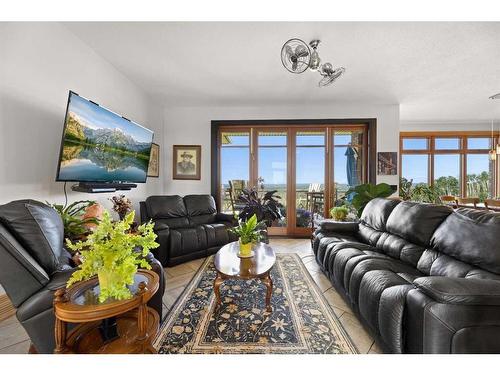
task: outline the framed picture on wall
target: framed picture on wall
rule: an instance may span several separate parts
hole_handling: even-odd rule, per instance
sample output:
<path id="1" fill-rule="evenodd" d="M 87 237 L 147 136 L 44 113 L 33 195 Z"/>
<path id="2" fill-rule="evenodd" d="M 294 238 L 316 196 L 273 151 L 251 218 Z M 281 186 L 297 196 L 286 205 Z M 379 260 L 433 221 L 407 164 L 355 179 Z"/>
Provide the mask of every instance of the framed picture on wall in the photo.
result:
<path id="1" fill-rule="evenodd" d="M 173 179 L 188 180 L 201 180 L 201 145 L 173 145 Z"/>
<path id="2" fill-rule="evenodd" d="M 398 163 L 397 152 L 378 152 L 378 166 L 377 175 L 397 175 Z"/>
<path id="3" fill-rule="evenodd" d="M 157 143 L 152 143 L 152 145 L 150 153 L 150 157 L 147 174 L 148 177 L 159 177 L 159 159 L 160 147 Z"/>

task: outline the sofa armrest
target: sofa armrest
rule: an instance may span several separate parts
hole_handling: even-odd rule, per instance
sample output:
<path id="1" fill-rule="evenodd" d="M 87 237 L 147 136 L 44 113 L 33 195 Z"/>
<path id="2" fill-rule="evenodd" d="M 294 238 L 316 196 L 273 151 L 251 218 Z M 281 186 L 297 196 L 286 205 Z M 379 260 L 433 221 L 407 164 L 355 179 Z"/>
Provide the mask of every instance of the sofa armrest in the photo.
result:
<path id="1" fill-rule="evenodd" d="M 430 297 L 437 302 L 446 304 L 467 305 L 500 306 L 500 281 L 484 279 L 470 279 L 462 278 L 440 277 L 423 277 L 415 279 L 413 283 L 420 291 Z"/>
<path id="2" fill-rule="evenodd" d="M 319 223 L 319 232 L 327 232 L 350 233 L 356 233 L 359 228 L 359 222 L 343 222 L 327 220 L 324 220 Z"/>
<path id="3" fill-rule="evenodd" d="M 154 224 L 154 229 L 153 227 L 154 232 L 158 232 L 168 230 L 170 229 L 168 225 L 166 224 L 161 222 L 155 221 Z"/>
<path id="4" fill-rule="evenodd" d="M 232 226 L 236 226 L 238 223 L 237 219 L 234 216 L 234 215 L 222 213 L 217 213 L 215 218 L 217 222 L 219 222 L 221 221 L 230 223 Z"/>

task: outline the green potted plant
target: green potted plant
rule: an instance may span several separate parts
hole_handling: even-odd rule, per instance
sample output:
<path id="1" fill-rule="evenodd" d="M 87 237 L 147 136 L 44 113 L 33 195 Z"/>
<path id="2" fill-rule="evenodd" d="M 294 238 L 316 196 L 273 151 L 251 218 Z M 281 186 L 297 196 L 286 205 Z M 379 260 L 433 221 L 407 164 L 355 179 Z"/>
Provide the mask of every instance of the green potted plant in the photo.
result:
<path id="1" fill-rule="evenodd" d="M 262 238 L 261 231 L 262 225 L 265 225 L 264 221 L 259 223 L 255 214 L 245 221 L 241 219 L 239 221 L 239 226 L 229 229 L 233 233 L 239 237 L 239 256 L 243 258 L 252 257 L 252 244 L 259 242 Z"/>
<path id="2" fill-rule="evenodd" d="M 86 211 L 96 204 L 96 201 L 85 200 L 74 202 L 68 205 L 53 204 L 45 202 L 50 206 L 56 210 L 61 217 L 63 222 L 65 238 L 72 241 L 84 237 L 89 231 L 89 227 L 95 225 L 99 222 L 98 217 L 86 216 Z"/>
<path id="3" fill-rule="evenodd" d="M 347 199 L 357 211 L 360 218 L 364 208 L 368 202 L 375 198 L 380 197 L 384 198 L 388 197 L 394 193 L 394 191 L 391 186 L 385 183 L 381 183 L 376 185 L 369 183 L 365 184 L 361 184 L 349 189 L 345 194 L 346 194 Z"/>
<path id="4" fill-rule="evenodd" d="M 128 213 L 122 221 L 112 222 L 110 213 L 105 211 L 101 220 L 93 232 L 88 236 L 86 240 L 73 243 L 66 241 L 67 246 L 72 250 L 81 253 L 82 263 L 68 281 L 67 286 L 71 286 L 76 282 L 86 280 L 98 275 L 100 290 L 99 301 L 103 302 L 109 298 L 119 299 L 126 299 L 132 296 L 127 286 L 133 284 L 134 276 L 137 271 L 138 267 L 148 269 L 152 268 L 145 259 L 151 249 L 157 248 L 159 244 L 155 241 L 157 236 L 153 231 L 153 223 L 149 222 L 138 227 L 137 232 L 131 233 L 130 228 L 134 220 L 134 211 Z"/>
<path id="5" fill-rule="evenodd" d="M 330 213 L 330 215 L 334 220 L 339 221 L 345 221 L 349 213 L 349 209 L 344 205 L 343 206 L 335 207 L 331 208 Z"/>

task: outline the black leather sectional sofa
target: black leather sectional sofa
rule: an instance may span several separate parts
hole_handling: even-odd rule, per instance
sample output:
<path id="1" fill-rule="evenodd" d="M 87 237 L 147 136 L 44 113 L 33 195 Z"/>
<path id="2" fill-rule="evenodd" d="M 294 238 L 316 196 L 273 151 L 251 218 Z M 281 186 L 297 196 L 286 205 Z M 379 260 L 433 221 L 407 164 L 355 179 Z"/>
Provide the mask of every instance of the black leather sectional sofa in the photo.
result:
<path id="1" fill-rule="evenodd" d="M 173 195 L 171 196 L 152 196 L 140 203 L 142 222 L 152 220 L 155 225 L 154 230 L 158 236 L 159 248 L 153 250 L 155 257 L 165 266 L 172 266 L 195 259 L 204 257 L 216 253 L 224 244 L 238 240 L 236 236 L 228 232 L 229 228 L 237 224 L 236 220 L 232 215 L 217 213 L 214 198 L 210 195 L 188 195 L 184 197 Z"/>
<path id="2" fill-rule="evenodd" d="M 50 207 L 42 203 L 31 200 L 19 200 L 0 206 L 0 281 L 13 305 L 17 309 L 16 314 L 19 321 L 23 326 L 28 334 L 34 347 L 38 353 L 52 353 L 55 346 L 54 331 L 55 319 L 53 309 L 53 296 L 56 290 L 65 286 L 74 269 L 72 265 L 71 256 L 63 247 L 64 230 L 62 221 L 58 213 Z M 165 287 L 164 271 L 161 264 L 151 255 L 148 259 L 153 269 L 160 277 L 160 284 L 159 289 L 148 304 L 162 316 L 162 299 Z"/>
<path id="3" fill-rule="evenodd" d="M 371 332 L 385 351 L 393 353 L 500 353 L 500 214 L 464 208 L 453 211 L 450 207 L 399 201 L 388 199 L 374 199 L 365 208 L 359 223 L 323 222 L 315 234 L 313 248 L 317 261 L 336 288 Z"/>

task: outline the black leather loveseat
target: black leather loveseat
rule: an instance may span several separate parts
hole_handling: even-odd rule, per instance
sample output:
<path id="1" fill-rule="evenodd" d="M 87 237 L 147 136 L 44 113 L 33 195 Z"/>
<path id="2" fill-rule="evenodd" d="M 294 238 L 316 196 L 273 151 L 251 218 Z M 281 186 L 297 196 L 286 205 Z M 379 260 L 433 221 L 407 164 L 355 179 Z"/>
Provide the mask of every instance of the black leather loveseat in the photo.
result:
<path id="1" fill-rule="evenodd" d="M 325 221 L 315 233 L 313 248 L 318 262 L 335 287 L 339 291 L 386 352 L 397 353 L 500 353 L 500 214 L 464 208 L 454 211 L 449 207 L 384 199 L 374 199 L 365 208 L 359 223 L 338 223 Z"/>
<path id="2" fill-rule="evenodd" d="M 214 198 L 210 195 L 188 195 L 184 197 L 174 195 L 170 196 L 152 196 L 140 203 L 142 222 L 152 220 L 155 224 L 154 230 L 158 237 L 157 241 L 160 243 L 160 247 L 154 250 L 155 257 L 165 266 L 173 266 L 191 260 L 207 256 L 216 253 L 224 244 L 238 240 L 236 236 L 228 232 L 229 228 L 238 224 L 232 215 L 217 213 Z"/>
<path id="3" fill-rule="evenodd" d="M 55 346 L 54 331 L 55 319 L 53 309 L 53 296 L 56 290 L 65 286 L 74 269 L 71 263 L 71 256 L 63 247 L 64 230 L 62 220 L 56 211 L 42 203 L 31 200 L 19 200 L 0 206 L 0 281 L 16 310 L 16 316 L 28 334 L 35 349 L 38 353 L 52 353 Z M 160 287 L 148 304 L 162 316 L 162 298 L 165 287 L 164 271 L 159 262 L 151 256 L 147 259 L 160 278 Z"/>

